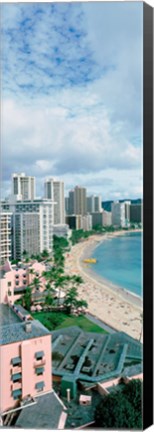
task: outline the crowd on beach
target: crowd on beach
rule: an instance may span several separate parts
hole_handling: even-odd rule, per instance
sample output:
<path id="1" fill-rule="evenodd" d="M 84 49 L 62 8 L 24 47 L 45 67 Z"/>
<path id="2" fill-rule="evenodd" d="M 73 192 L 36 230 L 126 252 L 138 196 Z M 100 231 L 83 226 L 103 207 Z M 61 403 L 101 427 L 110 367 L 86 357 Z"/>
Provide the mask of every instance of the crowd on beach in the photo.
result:
<path id="1" fill-rule="evenodd" d="M 138 297 L 123 289 L 110 284 L 110 282 L 100 278 L 96 273 L 92 273 L 87 265 L 84 264 L 84 258 L 88 256 L 95 247 L 97 246 L 98 242 L 106 240 L 111 237 L 124 234 L 121 232 L 116 232 L 112 234 L 96 235 L 91 237 L 84 241 L 73 246 L 70 253 L 66 255 L 65 270 L 70 273 L 75 273 L 80 275 L 83 279 L 84 283 L 78 287 L 79 296 L 87 300 L 89 313 L 103 321 L 105 323 L 119 331 L 123 331 L 138 340 L 142 341 L 142 300 Z"/>

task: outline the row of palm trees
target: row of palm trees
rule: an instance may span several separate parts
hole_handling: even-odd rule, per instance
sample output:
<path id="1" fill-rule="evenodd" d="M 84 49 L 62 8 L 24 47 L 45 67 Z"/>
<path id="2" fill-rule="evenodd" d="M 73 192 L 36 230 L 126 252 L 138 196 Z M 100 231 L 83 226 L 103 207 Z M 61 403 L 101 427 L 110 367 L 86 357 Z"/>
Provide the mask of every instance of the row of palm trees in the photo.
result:
<path id="1" fill-rule="evenodd" d="M 39 293 L 42 286 L 42 276 L 46 281 L 46 288 L 44 292 L 40 294 L 40 299 L 42 296 L 43 304 L 50 306 L 60 306 L 62 294 L 62 292 L 65 292 L 65 296 L 63 304 L 69 314 L 74 310 L 72 309 L 87 308 L 87 302 L 83 299 L 78 299 L 78 287 L 83 283 L 83 279 L 78 275 L 67 275 L 64 270 L 65 260 L 65 253 L 68 247 L 68 243 L 63 241 L 57 240 L 57 237 L 53 246 L 53 251 L 52 266 L 49 270 L 45 271 L 39 276 L 35 273 L 33 269 L 29 269 L 29 274 L 32 274 L 34 276 L 32 280 L 28 286 L 25 293 L 22 298 L 22 303 L 29 311 L 33 301 L 33 299 L 36 293 Z M 58 292 L 58 297 L 55 301 L 55 292 Z M 49 262 L 49 256 L 48 259 Z"/>

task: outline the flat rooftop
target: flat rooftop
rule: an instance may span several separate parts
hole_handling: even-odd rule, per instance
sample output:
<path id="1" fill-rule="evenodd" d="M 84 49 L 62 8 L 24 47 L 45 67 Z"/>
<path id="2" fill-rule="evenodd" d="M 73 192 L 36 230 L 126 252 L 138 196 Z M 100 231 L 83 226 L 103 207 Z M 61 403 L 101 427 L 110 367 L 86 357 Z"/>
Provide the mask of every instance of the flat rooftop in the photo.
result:
<path id="1" fill-rule="evenodd" d="M 141 343 L 130 337 L 126 334 L 122 332 L 116 332 L 113 334 L 103 334 L 83 332 L 79 327 L 70 327 L 52 332 L 52 373 L 56 376 L 72 376 L 73 380 L 81 380 L 95 383 L 99 381 L 104 381 L 114 377 L 118 377 L 121 375 L 126 373 L 131 376 L 131 372 L 142 371 L 142 347 Z"/>
<path id="2" fill-rule="evenodd" d="M 15 427 L 20 428 L 27 429 L 25 428 L 34 429 L 58 429 L 59 422 L 62 414 L 64 410 L 62 403 L 58 399 L 55 393 L 51 392 L 52 393 L 45 394 L 35 398 L 36 404 L 29 406 L 25 408 L 21 411 L 15 424 Z"/>
<path id="3" fill-rule="evenodd" d="M 28 340 L 30 339 L 44 336 L 51 333 L 37 320 L 32 320 L 30 321 L 31 325 L 31 330 L 30 332 L 26 332 L 25 325 L 25 321 L 21 320 L 15 311 L 11 309 L 8 305 L 2 304 L 0 304 L 0 345 L 4 345 L 24 340 Z M 18 306 L 18 311 L 25 317 L 30 314 L 23 308 Z"/>

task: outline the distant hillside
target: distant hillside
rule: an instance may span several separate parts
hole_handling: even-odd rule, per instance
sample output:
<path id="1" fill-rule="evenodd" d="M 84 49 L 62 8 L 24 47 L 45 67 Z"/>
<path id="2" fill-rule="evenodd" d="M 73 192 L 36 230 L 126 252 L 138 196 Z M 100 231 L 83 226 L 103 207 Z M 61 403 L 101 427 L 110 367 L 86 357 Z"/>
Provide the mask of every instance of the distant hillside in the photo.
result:
<path id="1" fill-rule="evenodd" d="M 102 202 L 102 208 L 107 211 L 111 211 L 111 205 L 113 201 L 104 201 L 106 202 Z M 141 199 L 137 198 L 139 199 L 130 200 L 132 199 L 119 200 L 119 202 L 130 201 L 131 201 L 132 204 L 139 204 L 141 203 Z"/>

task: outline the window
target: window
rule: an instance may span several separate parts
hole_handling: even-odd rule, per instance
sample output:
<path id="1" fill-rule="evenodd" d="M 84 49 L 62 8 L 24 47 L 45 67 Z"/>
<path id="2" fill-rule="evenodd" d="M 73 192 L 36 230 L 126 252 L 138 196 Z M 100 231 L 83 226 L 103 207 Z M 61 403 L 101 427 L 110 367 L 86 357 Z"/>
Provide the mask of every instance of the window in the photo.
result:
<path id="1" fill-rule="evenodd" d="M 16 358 L 12 358 L 11 362 L 13 366 L 20 366 L 21 364 L 21 357 L 14 357 Z"/>
<path id="2" fill-rule="evenodd" d="M 44 354 L 44 352 L 42 351 L 38 351 L 40 352 L 35 353 L 35 357 L 37 360 L 41 360 L 43 358 Z"/>
<path id="3" fill-rule="evenodd" d="M 17 286 L 19 285 L 19 281 L 18 280 L 16 281 L 15 282 Z"/>
<path id="4" fill-rule="evenodd" d="M 37 390 L 38 391 L 42 391 L 45 385 L 44 381 L 38 383 L 36 383 L 35 387 Z"/>
<path id="5" fill-rule="evenodd" d="M 18 374 L 13 374 L 11 378 L 13 382 L 20 382 L 22 377 L 21 373 L 16 373 Z"/>
<path id="6" fill-rule="evenodd" d="M 12 395 L 14 400 L 20 399 L 18 398 L 22 395 L 22 391 L 23 390 L 20 389 L 12 391 Z"/>
<path id="7" fill-rule="evenodd" d="M 23 284 L 26 285 L 26 280 L 23 280 Z"/>
<path id="8" fill-rule="evenodd" d="M 15 275 L 15 278 L 18 279 L 19 277 L 19 275 Z"/>
<path id="9" fill-rule="evenodd" d="M 35 369 L 37 370 L 35 371 L 37 375 L 43 375 L 44 369 L 44 367 L 40 367 Z"/>
<path id="10" fill-rule="evenodd" d="M 11 282 L 10 281 L 7 283 L 8 287 L 12 286 L 11 285 Z"/>

